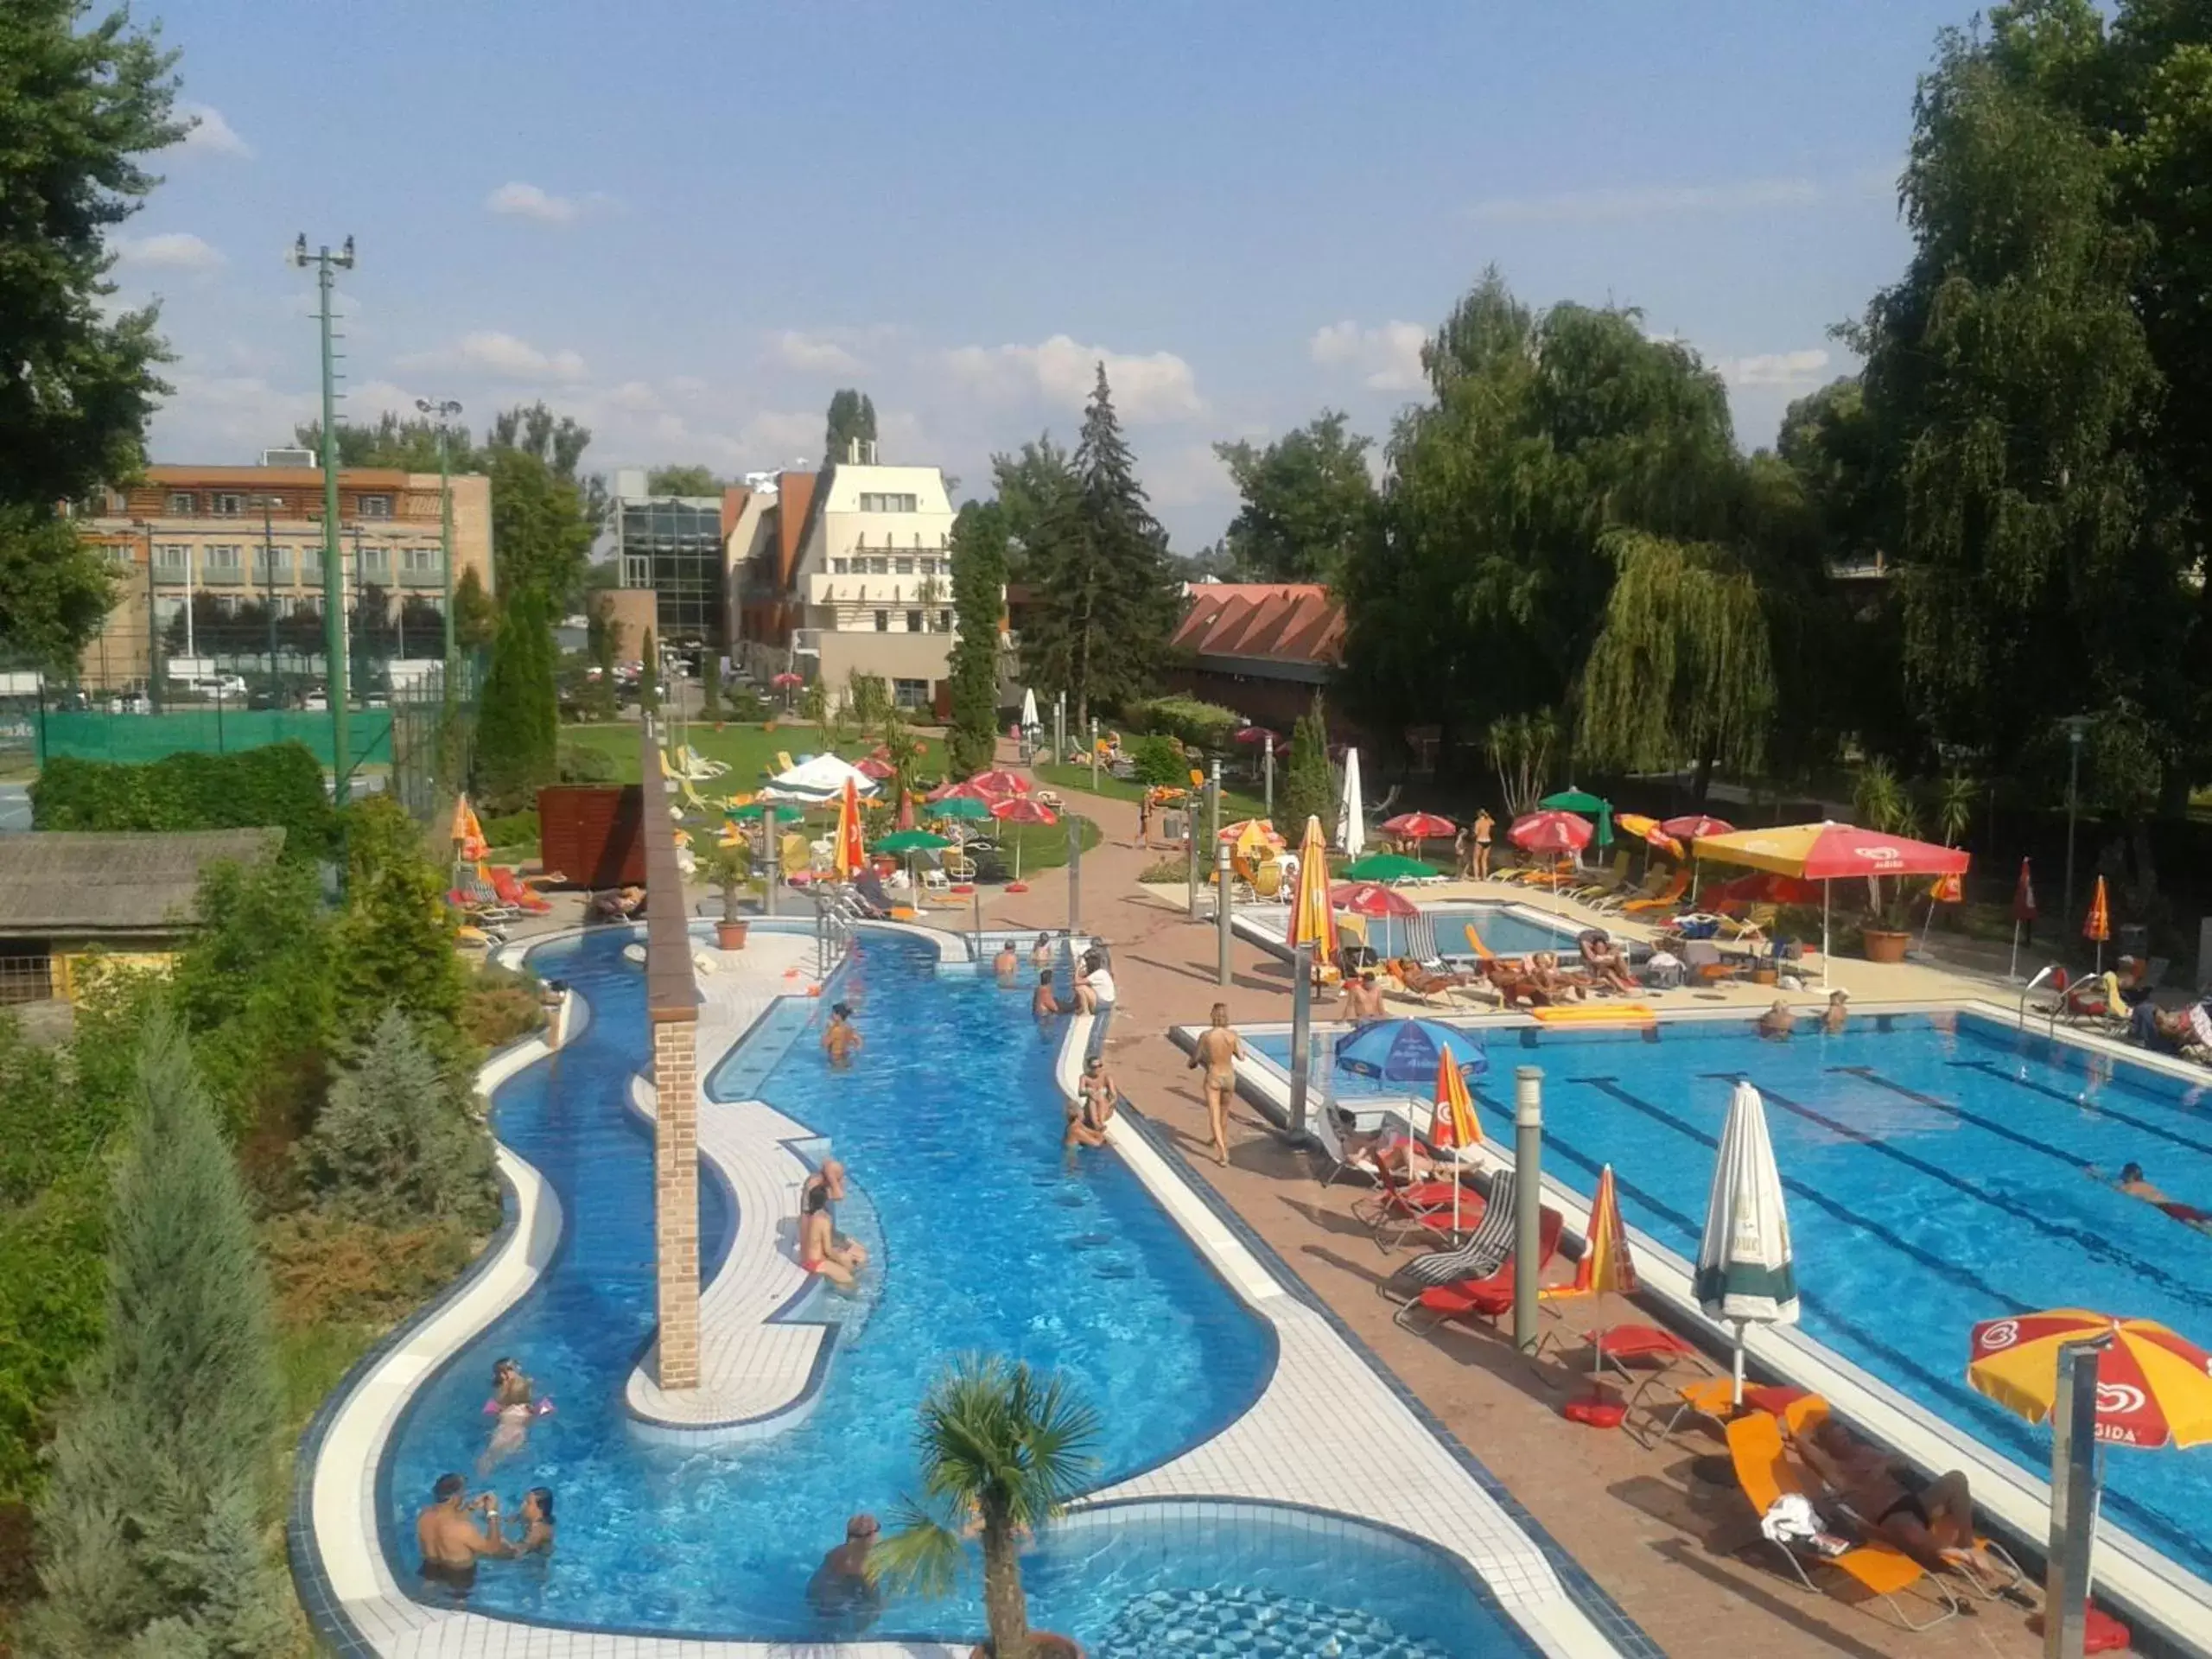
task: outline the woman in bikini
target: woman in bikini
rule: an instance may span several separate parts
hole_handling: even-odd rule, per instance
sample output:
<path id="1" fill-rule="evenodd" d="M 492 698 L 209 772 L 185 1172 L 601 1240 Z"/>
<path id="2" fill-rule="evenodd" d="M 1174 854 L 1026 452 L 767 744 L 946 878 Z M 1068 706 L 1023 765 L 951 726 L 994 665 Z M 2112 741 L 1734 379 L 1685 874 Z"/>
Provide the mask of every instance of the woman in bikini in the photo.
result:
<path id="1" fill-rule="evenodd" d="M 1204 1067 L 1203 1090 L 1217 1161 L 1224 1166 L 1230 1162 L 1225 1134 L 1225 1114 L 1236 1088 L 1234 1062 L 1243 1054 L 1240 1039 L 1230 1027 L 1226 1004 L 1217 1002 L 1211 1008 L 1211 1027 L 1198 1037 L 1187 1069 Z"/>
<path id="2" fill-rule="evenodd" d="M 857 1289 L 856 1268 L 849 1251 L 837 1246 L 829 1211 L 830 1199 L 826 1186 L 810 1186 L 804 1194 L 798 1237 L 799 1264 L 805 1272 L 821 1276 L 849 1294 Z"/>
<path id="3" fill-rule="evenodd" d="M 537 1413 L 532 1382 L 512 1358 L 502 1357 L 495 1362 L 493 1377 L 493 1393 L 487 1406 L 497 1420 L 488 1445 L 478 1461 L 479 1473 L 486 1472 L 501 1459 L 524 1448 L 531 1423 Z"/>
<path id="4" fill-rule="evenodd" d="M 1077 1097 L 1069 1104 L 1064 1145 L 1071 1154 L 1077 1146 L 1097 1147 L 1106 1144 L 1106 1128 L 1114 1114 L 1118 1089 L 1106 1069 L 1102 1057 L 1093 1056 L 1089 1059 L 1080 1080 Z"/>

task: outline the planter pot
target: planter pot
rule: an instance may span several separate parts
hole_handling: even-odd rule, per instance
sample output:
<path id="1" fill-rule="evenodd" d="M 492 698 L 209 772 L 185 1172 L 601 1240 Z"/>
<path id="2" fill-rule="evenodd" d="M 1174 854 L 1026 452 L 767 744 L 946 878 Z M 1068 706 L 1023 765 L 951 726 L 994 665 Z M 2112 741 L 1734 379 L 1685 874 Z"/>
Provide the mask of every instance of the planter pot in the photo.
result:
<path id="1" fill-rule="evenodd" d="M 1882 963 L 1898 963 L 1904 962 L 1911 937 L 1908 931 L 1892 931 L 1869 928 L 1862 930 L 1862 951 L 1866 960 Z"/>
<path id="2" fill-rule="evenodd" d="M 717 944 L 721 950 L 732 951 L 741 950 L 746 945 L 749 925 L 748 919 L 741 918 L 736 920 L 721 920 L 716 923 Z"/>

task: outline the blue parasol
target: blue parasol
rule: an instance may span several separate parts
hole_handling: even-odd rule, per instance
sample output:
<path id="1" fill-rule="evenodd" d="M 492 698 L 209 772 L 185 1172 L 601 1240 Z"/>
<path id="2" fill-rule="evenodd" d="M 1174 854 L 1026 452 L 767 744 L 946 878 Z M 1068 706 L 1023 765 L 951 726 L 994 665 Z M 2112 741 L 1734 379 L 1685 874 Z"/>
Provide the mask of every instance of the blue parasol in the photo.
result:
<path id="1" fill-rule="evenodd" d="M 1367 1023 L 1338 1040 L 1335 1051 L 1337 1067 L 1342 1071 L 1389 1082 L 1433 1084 L 1437 1076 L 1442 1051 L 1448 1044 L 1454 1056 L 1468 1055 L 1459 1065 L 1463 1077 L 1478 1076 L 1487 1070 L 1487 1057 L 1476 1033 L 1417 1018 Z"/>

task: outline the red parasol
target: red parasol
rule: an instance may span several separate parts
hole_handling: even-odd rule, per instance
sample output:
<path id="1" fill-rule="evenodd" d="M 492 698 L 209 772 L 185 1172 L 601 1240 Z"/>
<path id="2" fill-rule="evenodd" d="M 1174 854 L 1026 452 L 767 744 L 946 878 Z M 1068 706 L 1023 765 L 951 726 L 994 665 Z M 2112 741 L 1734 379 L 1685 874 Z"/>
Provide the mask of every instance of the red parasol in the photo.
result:
<path id="1" fill-rule="evenodd" d="M 1243 728 L 1232 734 L 1232 741 L 1240 744 L 1255 745 L 1268 743 L 1280 747 L 1286 742 L 1281 734 L 1262 726 L 1254 725 Z"/>
<path id="2" fill-rule="evenodd" d="M 1333 907 L 1371 918 L 1410 917 L 1419 914 L 1418 906 L 1389 887 L 1372 882 L 1350 882 L 1337 885 L 1330 889 L 1329 899 Z"/>
<path id="3" fill-rule="evenodd" d="M 966 781 L 987 798 L 1001 798 L 1012 796 L 1027 796 L 1032 786 L 1027 779 L 1008 770 L 999 768 L 979 772 Z"/>
<path id="4" fill-rule="evenodd" d="M 895 769 L 885 760 L 871 755 L 856 763 L 855 770 L 867 777 L 880 781 L 895 776 Z"/>
<path id="5" fill-rule="evenodd" d="M 988 804 L 998 798 L 981 787 L 973 780 L 945 782 L 928 792 L 925 798 L 927 803 L 936 803 L 950 798 L 969 798 L 984 802 Z"/>
<path id="6" fill-rule="evenodd" d="M 1555 809 L 1529 813 L 1516 820 L 1509 830 L 1509 838 L 1524 851 L 1556 854 L 1579 852 L 1589 843 L 1594 827 L 1586 820 L 1573 813 Z"/>
<path id="7" fill-rule="evenodd" d="M 1458 827 L 1452 820 L 1435 814 L 1421 811 L 1409 811 L 1386 821 L 1379 827 L 1388 833 L 1420 841 L 1452 836 L 1457 833 Z"/>
<path id="8" fill-rule="evenodd" d="M 1693 814 L 1664 820 L 1659 827 L 1668 835 L 1685 842 L 1700 838 L 1732 833 L 1733 826 L 1726 821 L 1700 814 Z"/>
<path id="9" fill-rule="evenodd" d="M 990 806 L 991 817 L 1001 822 L 1021 823 L 1052 824 L 1059 821 L 1052 810 L 1036 800 L 1024 797 L 1016 796 L 1000 799 Z"/>
<path id="10" fill-rule="evenodd" d="M 787 671 L 775 675 L 771 681 L 772 686 L 778 688 L 788 688 L 800 686 L 805 683 L 803 675 Z"/>

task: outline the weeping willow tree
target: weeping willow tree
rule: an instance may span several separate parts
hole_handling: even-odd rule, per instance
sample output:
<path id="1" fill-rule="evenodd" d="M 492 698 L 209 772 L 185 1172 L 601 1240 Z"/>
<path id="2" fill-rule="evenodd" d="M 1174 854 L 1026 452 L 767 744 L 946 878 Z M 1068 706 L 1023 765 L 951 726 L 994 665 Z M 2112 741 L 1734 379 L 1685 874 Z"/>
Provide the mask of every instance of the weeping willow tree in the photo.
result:
<path id="1" fill-rule="evenodd" d="M 1595 764 L 1633 771 L 1673 770 L 1687 759 L 1696 763 L 1700 799 L 1714 764 L 1746 771 L 1759 766 L 1777 701 L 1768 623 L 1758 583 L 1727 550 L 1709 544 L 1680 543 L 1637 531 L 1615 531 L 1602 539 L 1617 571 L 1600 628 L 1584 667 L 1577 726 L 1577 752 Z"/>

